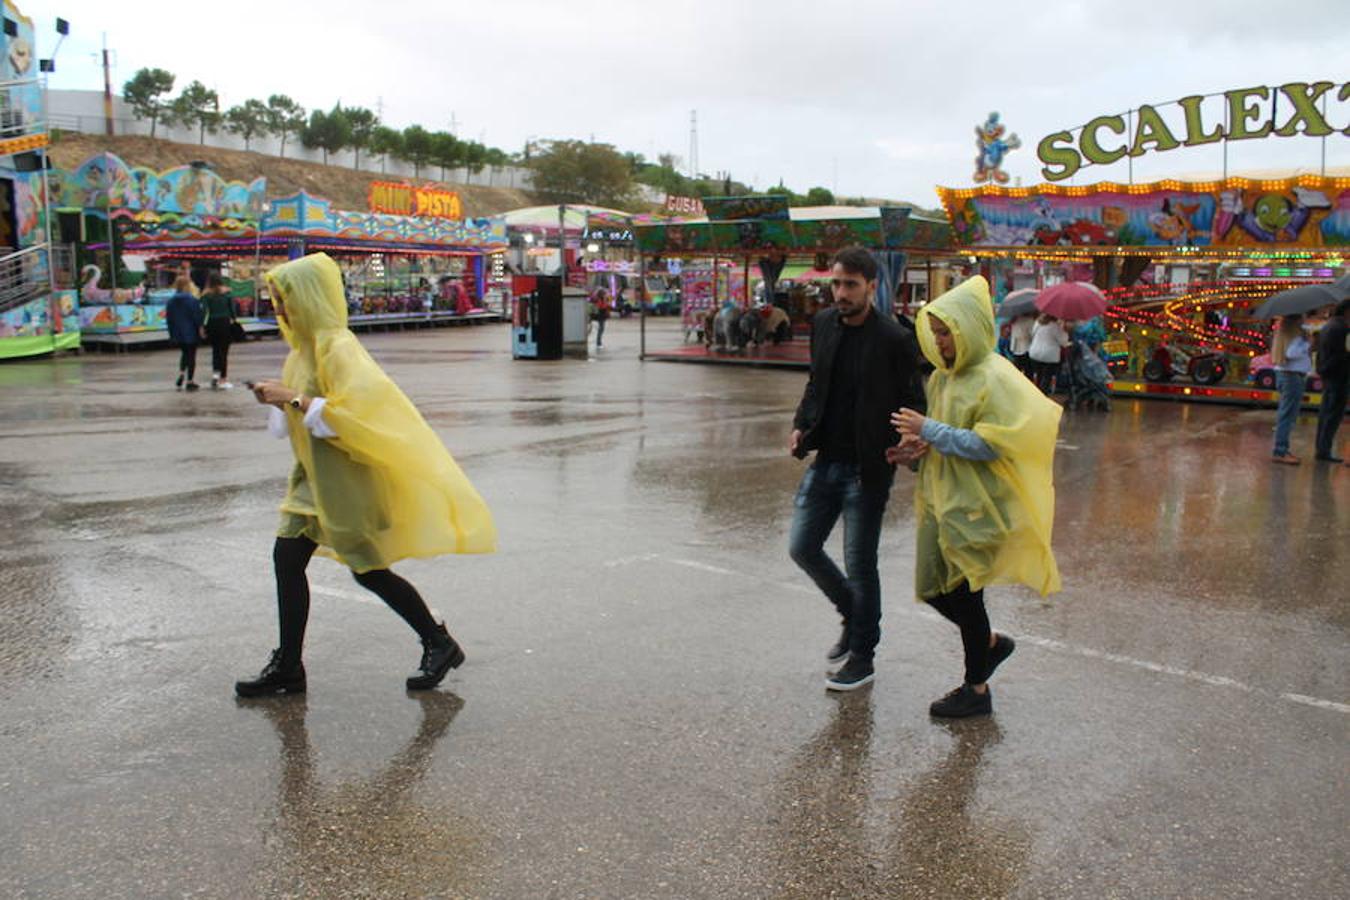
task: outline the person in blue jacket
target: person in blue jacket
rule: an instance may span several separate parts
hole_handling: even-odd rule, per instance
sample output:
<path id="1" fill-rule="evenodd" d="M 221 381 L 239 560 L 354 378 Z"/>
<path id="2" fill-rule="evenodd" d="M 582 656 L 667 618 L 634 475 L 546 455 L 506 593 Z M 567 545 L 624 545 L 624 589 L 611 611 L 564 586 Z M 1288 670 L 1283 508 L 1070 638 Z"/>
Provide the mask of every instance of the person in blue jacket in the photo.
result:
<path id="1" fill-rule="evenodd" d="M 186 275 L 180 274 L 176 279 L 174 285 L 175 292 L 166 304 L 166 319 L 170 340 L 180 348 L 179 373 L 174 386 L 179 390 L 195 391 L 200 388 L 194 379 L 196 351 L 203 323 L 203 316 L 200 304 L 192 292 L 192 283 Z"/>

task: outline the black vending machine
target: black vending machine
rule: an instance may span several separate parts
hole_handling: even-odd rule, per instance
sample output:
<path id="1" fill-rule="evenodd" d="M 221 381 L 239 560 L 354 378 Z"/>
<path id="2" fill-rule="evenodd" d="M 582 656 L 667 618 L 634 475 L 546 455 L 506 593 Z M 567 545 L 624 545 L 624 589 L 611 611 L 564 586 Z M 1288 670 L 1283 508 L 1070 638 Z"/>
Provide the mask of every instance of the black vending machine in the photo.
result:
<path id="1" fill-rule="evenodd" d="M 554 360 L 563 358 L 562 282 L 560 276 L 538 276 L 536 280 L 536 289 L 531 293 L 515 298 L 512 325 L 513 358 Z"/>

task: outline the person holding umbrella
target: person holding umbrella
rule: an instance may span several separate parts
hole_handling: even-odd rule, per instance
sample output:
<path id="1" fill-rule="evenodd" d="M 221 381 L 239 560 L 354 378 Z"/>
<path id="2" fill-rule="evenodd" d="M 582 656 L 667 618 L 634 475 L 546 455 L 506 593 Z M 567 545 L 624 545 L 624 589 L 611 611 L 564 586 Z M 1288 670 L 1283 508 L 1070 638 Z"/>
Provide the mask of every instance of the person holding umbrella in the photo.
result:
<path id="1" fill-rule="evenodd" d="M 1323 383 L 1315 447 L 1315 458 L 1320 461 L 1339 463 L 1345 461 L 1334 453 L 1335 437 L 1346 412 L 1347 396 L 1350 392 L 1350 323 L 1350 299 L 1342 299 L 1336 306 L 1333 316 L 1322 329 L 1319 335 L 1317 369 Z"/>
<path id="2" fill-rule="evenodd" d="M 1301 460 L 1290 452 L 1290 435 L 1301 406 L 1306 379 L 1311 370 L 1311 347 L 1303 331 L 1304 317 L 1298 313 L 1282 317 L 1272 342 L 1271 356 L 1276 368 L 1276 381 L 1279 398 L 1272 461 L 1283 464 L 1298 465 Z"/>

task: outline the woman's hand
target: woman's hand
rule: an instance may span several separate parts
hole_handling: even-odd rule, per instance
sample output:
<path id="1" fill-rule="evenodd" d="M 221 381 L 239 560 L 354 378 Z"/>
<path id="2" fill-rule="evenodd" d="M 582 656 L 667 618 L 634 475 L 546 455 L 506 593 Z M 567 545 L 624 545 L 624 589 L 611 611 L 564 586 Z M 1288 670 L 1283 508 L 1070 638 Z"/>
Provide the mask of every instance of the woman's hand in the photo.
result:
<path id="1" fill-rule="evenodd" d="M 926 420 L 925 416 L 910 408 L 903 408 L 891 416 L 891 423 L 902 437 L 912 436 L 918 437 Z"/>
<path id="2" fill-rule="evenodd" d="M 271 405 L 283 410 L 288 401 L 298 394 L 293 390 L 278 381 L 263 381 L 254 383 L 251 388 L 256 400 L 261 404 Z"/>

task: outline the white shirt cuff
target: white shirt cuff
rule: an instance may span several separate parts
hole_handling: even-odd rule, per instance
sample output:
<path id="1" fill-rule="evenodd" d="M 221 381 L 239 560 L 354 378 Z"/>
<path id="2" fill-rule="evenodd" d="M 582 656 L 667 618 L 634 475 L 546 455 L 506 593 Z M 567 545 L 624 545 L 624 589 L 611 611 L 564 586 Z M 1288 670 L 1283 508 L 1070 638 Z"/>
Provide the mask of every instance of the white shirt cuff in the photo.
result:
<path id="1" fill-rule="evenodd" d="M 322 411 L 327 402 L 324 398 L 311 398 L 310 405 L 304 416 L 304 423 L 313 437 L 324 439 L 336 438 L 338 433 L 328 426 L 322 417 Z"/>
<path id="2" fill-rule="evenodd" d="M 273 438 L 282 439 L 288 437 L 289 432 L 285 413 L 280 409 L 276 407 L 269 407 L 267 427 L 268 432 Z"/>

